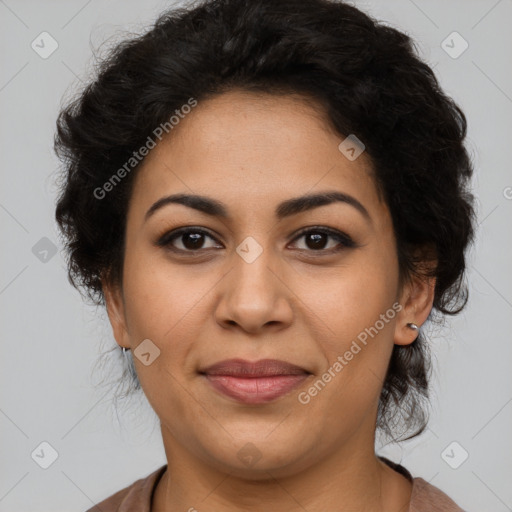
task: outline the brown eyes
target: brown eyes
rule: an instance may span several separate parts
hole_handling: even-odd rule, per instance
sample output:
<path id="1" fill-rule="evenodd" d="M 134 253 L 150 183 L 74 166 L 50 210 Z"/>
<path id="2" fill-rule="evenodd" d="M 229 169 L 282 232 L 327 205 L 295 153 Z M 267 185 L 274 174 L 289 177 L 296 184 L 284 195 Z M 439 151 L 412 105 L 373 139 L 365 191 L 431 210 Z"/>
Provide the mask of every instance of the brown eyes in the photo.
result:
<path id="1" fill-rule="evenodd" d="M 176 253 L 196 255 L 200 252 L 208 251 L 211 249 L 222 249 L 223 247 L 213 235 L 201 228 L 191 227 L 184 227 L 165 233 L 156 243 L 157 246 L 165 248 Z M 357 246 L 352 239 L 347 235 L 339 231 L 324 227 L 309 227 L 304 229 L 296 235 L 292 242 L 303 239 L 303 247 L 298 248 L 299 251 L 320 252 L 331 254 L 349 248 Z M 215 243 L 206 243 L 208 239 Z M 334 240 L 335 244 L 331 244 Z"/>

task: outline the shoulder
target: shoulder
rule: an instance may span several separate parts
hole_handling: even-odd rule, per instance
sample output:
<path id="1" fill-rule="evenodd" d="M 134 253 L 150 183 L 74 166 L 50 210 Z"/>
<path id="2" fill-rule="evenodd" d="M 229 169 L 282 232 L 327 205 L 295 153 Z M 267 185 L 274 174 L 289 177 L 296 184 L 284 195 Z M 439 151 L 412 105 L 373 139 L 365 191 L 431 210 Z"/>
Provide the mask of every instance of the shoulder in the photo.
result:
<path id="1" fill-rule="evenodd" d="M 151 502 L 152 496 L 157 483 L 165 471 L 167 466 L 164 465 L 147 476 L 136 481 L 107 498 L 86 511 L 87 512 L 130 512 L 134 511 L 141 512 L 150 512 Z"/>
<path id="2" fill-rule="evenodd" d="M 385 457 L 379 456 L 380 459 L 394 470 L 406 477 L 412 484 L 412 488 L 409 508 L 406 512 L 466 512 L 461 508 L 441 490 L 419 477 L 413 478 L 410 472 L 403 466 L 390 460 Z"/>
<path id="3" fill-rule="evenodd" d="M 430 484 L 422 478 L 414 478 L 411 497 L 409 512 L 464 512 L 454 501 L 438 488 Z"/>

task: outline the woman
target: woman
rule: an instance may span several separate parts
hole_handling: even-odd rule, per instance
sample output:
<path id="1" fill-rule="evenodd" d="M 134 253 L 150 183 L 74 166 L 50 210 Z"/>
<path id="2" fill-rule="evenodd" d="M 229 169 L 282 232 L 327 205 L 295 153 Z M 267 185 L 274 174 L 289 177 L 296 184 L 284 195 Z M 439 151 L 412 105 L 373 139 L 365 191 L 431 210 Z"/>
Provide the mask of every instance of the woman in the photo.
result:
<path id="1" fill-rule="evenodd" d="M 97 303 L 106 306 L 116 342 L 134 363 L 136 381 L 159 417 L 167 464 L 89 510 L 112 511 L 356 510 L 387 511 L 461 510 L 445 493 L 374 452 L 376 428 L 393 437 L 411 438 L 425 429 L 429 363 L 421 326 L 438 314 L 455 314 L 465 305 L 465 252 L 473 237 L 474 215 L 471 195 L 466 189 L 473 170 L 465 148 L 466 116 L 441 90 L 431 69 L 417 57 L 407 35 L 377 22 L 350 5 L 326 0 L 211 0 L 192 8 L 165 12 L 148 33 L 117 45 L 87 89 L 59 116 L 56 149 L 66 165 L 56 215 L 68 248 L 70 280 Z"/>

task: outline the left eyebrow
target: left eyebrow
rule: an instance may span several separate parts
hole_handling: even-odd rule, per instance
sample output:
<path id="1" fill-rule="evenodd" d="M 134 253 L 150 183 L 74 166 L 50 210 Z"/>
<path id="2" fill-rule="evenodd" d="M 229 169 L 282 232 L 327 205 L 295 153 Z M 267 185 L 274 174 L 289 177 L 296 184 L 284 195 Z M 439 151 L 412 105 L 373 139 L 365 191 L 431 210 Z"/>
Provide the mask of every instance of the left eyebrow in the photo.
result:
<path id="1" fill-rule="evenodd" d="M 337 202 L 341 202 L 352 206 L 357 210 L 371 223 L 371 217 L 366 209 L 357 199 L 350 195 L 336 191 L 329 191 L 313 194 L 309 194 L 287 200 L 279 204 L 276 209 L 275 214 L 278 220 L 312 209 Z M 221 202 L 212 198 L 204 196 L 187 194 L 175 194 L 163 197 L 155 202 L 148 210 L 145 215 L 145 222 L 159 209 L 169 204 L 180 204 L 197 210 L 209 215 L 224 218 L 228 217 L 228 211 L 226 206 Z"/>
<path id="2" fill-rule="evenodd" d="M 371 217 L 367 210 L 357 199 L 350 195 L 336 191 L 328 191 L 323 193 L 311 194 L 287 200 L 279 204 L 276 210 L 276 215 L 279 220 L 292 215 L 315 208 L 337 202 L 340 202 L 348 204 L 358 210 L 371 224 Z"/>

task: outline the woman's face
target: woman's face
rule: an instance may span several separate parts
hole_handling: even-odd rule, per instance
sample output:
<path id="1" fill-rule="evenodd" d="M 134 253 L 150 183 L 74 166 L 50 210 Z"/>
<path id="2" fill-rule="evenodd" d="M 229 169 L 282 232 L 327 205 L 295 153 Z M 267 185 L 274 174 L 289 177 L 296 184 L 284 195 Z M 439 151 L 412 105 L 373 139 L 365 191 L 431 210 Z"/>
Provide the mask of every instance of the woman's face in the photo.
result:
<path id="1" fill-rule="evenodd" d="M 169 137 L 150 151 L 136 177 L 128 212 L 122 291 L 105 286 L 109 315 L 118 344 L 131 349 L 142 389 L 160 419 L 166 452 L 199 460 L 209 466 L 252 478 L 290 474 L 327 458 L 351 457 L 372 451 L 377 406 L 393 345 L 411 343 L 417 335 L 404 324 L 424 321 L 430 309 L 425 290 L 408 284 L 399 290 L 398 263 L 391 217 L 387 206 L 379 198 L 366 152 L 351 160 L 337 147 L 344 138 L 332 132 L 322 120 L 320 110 L 296 97 L 260 95 L 234 91 L 200 103 L 174 127 Z M 279 382 L 295 382 L 296 387 L 278 396 L 267 394 L 261 379 L 258 393 L 242 393 L 238 399 L 218 390 L 212 383 L 224 382 L 236 394 L 238 380 L 232 377 L 209 378 L 199 372 L 216 363 L 233 358 L 249 361 L 276 359 L 290 363 L 307 372 L 300 377 L 275 377 L 269 385 L 274 391 Z M 158 200 L 176 194 L 196 195 L 222 205 L 225 216 L 169 201 L 147 214 Z M 299 209 L 289 205 L 304 195 L 338 193 L 343 200 L 304 203 Z M 166 236 L 182 227 L 189 227 L 188 235 Z"/>

